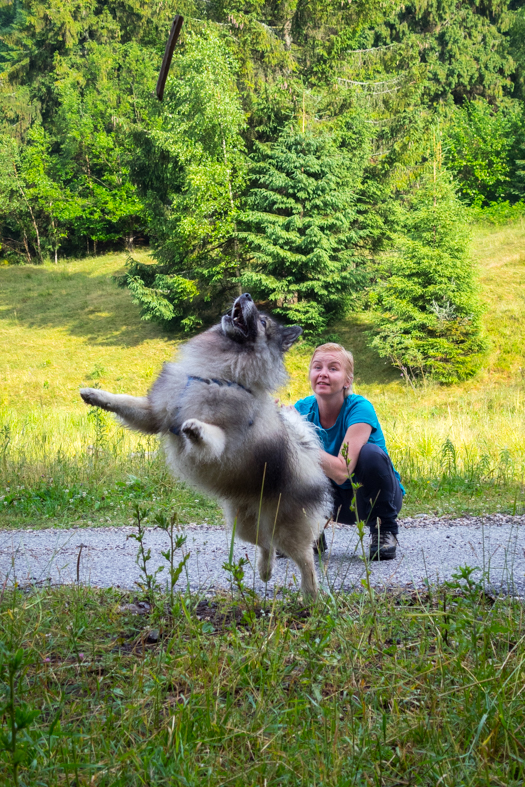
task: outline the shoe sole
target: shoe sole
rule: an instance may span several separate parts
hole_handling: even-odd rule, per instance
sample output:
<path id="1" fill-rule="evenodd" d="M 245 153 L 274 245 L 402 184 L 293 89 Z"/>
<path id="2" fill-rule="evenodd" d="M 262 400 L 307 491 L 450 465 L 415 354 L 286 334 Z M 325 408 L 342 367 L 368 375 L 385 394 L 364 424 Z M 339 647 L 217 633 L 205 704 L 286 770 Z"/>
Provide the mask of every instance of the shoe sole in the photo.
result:
<path id="1" fill-rule="evenodd" d="M 371 561 L 380 561 L 391 560 L 396 558 L 396 551 L 392 552 L 386 553 L 377 552 L 368 554 Z"/>

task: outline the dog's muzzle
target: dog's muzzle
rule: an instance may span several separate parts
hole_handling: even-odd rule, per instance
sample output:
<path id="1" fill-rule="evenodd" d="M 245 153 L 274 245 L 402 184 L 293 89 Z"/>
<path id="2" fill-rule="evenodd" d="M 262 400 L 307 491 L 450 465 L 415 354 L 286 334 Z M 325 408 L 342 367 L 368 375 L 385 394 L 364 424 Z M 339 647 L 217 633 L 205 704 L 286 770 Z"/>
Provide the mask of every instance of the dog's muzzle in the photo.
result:
<path id="1" fill-rule="evenodd" d="M 222 317 L 222 327 L 225 334 L 238 342 L 253 341 L 257 338 L 257 329 L 258 311 L 249 293 L 244 293 L 235 300 L 231 313 Z"/>

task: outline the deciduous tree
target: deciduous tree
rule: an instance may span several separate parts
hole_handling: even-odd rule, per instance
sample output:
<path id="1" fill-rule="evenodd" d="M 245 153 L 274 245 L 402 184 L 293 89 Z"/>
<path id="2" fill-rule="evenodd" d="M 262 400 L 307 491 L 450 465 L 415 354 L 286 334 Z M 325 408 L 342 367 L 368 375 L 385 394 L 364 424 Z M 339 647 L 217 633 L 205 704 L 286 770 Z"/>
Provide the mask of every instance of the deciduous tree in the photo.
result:
<path id="1" fill-rule="evenodd" d="M 235 80 L 236 64 L 227 45 L 217 33 L 211 30 L 199 36 L 189 36 L 184 51 L 179 53 L 167 86 L 162 107 L 147 129 L 137 127 L 135 136 L 136 154 L 133 170 L 133 177 L 147 206 L 151 241 L 156 261 L 154 265 L 145 265 L 132 261 L 126 281 L 136 300 L 142 307 L 144 317 L 192 329 L 200 325 L 202 313 L 211 308 L 215 316 L 239 287 L 240 261 L 235 235 L 240 196 L 244 185 L 246 162 L 244 143 L 241 133 L 245 125 L 245 118 Z"/>

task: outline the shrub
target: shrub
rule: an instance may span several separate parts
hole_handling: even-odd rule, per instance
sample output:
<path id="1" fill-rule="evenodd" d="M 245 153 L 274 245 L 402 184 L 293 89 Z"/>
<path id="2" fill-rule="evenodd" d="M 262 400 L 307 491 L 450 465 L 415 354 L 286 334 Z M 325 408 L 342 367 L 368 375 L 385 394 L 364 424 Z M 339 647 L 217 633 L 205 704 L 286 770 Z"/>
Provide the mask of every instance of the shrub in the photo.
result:
<path id="1" fill-rule="evenodd" d="M 467 202 L 480 206 L 496 201 L 504 200 L 515 194 L 519 179 L 519 169 L 520 125 L 522 121 L 522 109 L 517 101 L 506 105 L 499 109 L 495 109 L 486 101 L 479 99 L 454 109 L 447 129 L 446 160 L 447 166 L 457 177 L 461 194 Z"/>

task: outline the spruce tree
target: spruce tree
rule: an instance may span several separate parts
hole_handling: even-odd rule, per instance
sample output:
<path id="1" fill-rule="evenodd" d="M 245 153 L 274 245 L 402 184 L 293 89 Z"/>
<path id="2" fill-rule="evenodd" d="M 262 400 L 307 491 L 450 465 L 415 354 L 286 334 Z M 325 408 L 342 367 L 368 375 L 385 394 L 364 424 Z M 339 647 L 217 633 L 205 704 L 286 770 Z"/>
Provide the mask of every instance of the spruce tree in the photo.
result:
<path id="1" fill-rule="evenodd" d="M 366 233 L 360 226 L 355 194 L 360 181 L 362 167 L 357 155 L 352 166 L 348 154 L 340 150 L 330 136 L 315 137 L 312 133 L 285 132 L 269 150 L 259 147 L 258 161 L 252 168 L 252 186 L 248 200 L 248 208 L 242 216 L 244 230 L 241 234 L 247 256 L 247 264 L 241 277 L 242 285 L 262 301 L 267 301 L 274 313 L 288 322 L 299 322 L 308 334 L 318 334 L 336 317 L 342 317 L 353 293 L 363 285 L 361 240 Z"/>
<path id="2" fill-rule="evenodd" d="M 389 359 L 409 380 L 424 375 L 441 382 L 450 383 L 468 378 L 478 370 L 482 362 L 484 346 L 480 323 L 481 311 L 473 262 L 469 255 L 469 234 L 464 206 L 457 197 L 455 184 L 450 174 L 441 166 L 439 159 L 427 164 L 409 200 L 405 211 L 403 231 L 399 234 L 394 249 L 380 265 L 380 280 L 372 293 L 375 327 L 371 343 L 381 356 Z"/>

